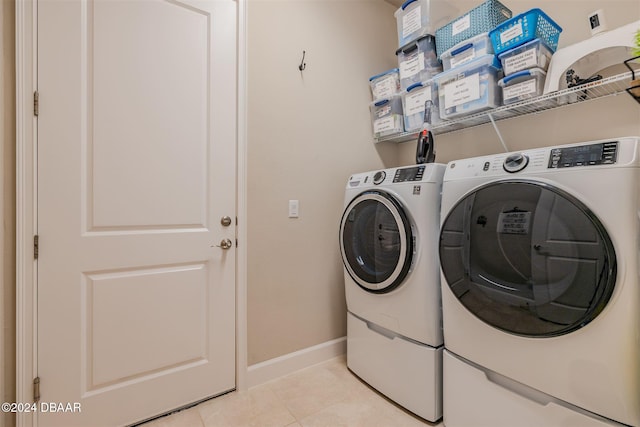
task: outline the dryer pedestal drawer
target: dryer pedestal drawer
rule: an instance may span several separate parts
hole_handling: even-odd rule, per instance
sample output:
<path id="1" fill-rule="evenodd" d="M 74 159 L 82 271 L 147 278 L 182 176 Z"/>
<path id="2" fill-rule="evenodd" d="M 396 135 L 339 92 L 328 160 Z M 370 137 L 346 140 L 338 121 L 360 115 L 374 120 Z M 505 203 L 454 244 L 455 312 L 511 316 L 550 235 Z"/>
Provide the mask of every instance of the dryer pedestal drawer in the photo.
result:
<path id="1" fill-rule="evenodd" d="M 623 425 L 586 411 L 493 372 L 471 364 L 446 350 L 443 357 L 444 377 L 443 397 L 444 403 L 444 421 L 447 427 L 511 427 L 515 426 L 528 427 L 544 426 L 549 427 L 623 427 Z"/>
<path id="2" fill-rule="evenodd" d="M 442 353 L 443 347 L 435 348 L 402 337 L 388 330 L 362 320 L 347 312 L 347 364 L 350 370 L 381 393 L 405 408 L 428 421 L 436 421 L 442 417 Z"/>

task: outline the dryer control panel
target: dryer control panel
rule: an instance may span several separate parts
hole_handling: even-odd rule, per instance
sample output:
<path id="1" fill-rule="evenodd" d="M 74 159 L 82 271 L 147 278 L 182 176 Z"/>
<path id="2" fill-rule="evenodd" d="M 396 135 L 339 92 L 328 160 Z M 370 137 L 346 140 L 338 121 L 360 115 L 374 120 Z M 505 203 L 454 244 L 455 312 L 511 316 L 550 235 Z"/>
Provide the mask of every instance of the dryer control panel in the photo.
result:
<path id="1" fill-rule="evenodd" d="M 563 168 L 581 166 L 587 166 L 607 164 L 612 164 L 616 162 L 618 149 L 618 142 L 606 142 L 602 143 L 551 149 L 548 168 Z"/>

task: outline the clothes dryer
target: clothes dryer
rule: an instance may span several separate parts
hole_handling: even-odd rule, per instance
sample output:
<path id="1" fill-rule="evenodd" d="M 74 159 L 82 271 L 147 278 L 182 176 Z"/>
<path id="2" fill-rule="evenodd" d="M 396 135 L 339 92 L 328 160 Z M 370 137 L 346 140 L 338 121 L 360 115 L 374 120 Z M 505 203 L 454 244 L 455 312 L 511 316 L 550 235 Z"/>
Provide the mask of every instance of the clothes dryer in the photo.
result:
<path id="1" fill-rule="evenodd" d="M 447 427 L 478 426 L 640 426 L 640 289 L 638 257 L 640 250 L 640 180 L 639 137 L 626 137 L 452 161 L 447 166 L 443 185 L 440 248 L 445 347 L 444 364 L 444 421 Z"/>
<path id="2" fill-rule="evenodd" d="M 445 165 L 432 163 L 421 165 L 354 174 L 347 183 L 344 210 L 340 226 L 339 239 L 344 268 L 345 290 L 347 306 L 347 364 L 349 369 L 383 394 L 409 410 L 430 421 L 441 419 L 441 368 L 443 344 L 438 254 L 440 195 Z"/>

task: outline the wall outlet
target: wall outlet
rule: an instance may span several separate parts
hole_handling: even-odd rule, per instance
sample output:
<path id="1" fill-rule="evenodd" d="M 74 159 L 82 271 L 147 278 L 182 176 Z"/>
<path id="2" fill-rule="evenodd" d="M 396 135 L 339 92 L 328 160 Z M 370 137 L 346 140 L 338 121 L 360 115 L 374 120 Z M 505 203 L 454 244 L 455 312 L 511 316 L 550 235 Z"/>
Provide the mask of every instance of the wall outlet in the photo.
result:
<path id="1" fill-rule="evenodd" d="M 288 213 L 289 218 L 298 218 L 299 216 L 299 200 L 289 200 L 289 215 Z"/>
<path id="2" fill-rule="evenodd" d="M 588 21 L 590 30 L 592 36 L 607 30 L 606 22 L 604 13 L 605 12 L 601 9 L 595 11 L 588 15 Z"/>

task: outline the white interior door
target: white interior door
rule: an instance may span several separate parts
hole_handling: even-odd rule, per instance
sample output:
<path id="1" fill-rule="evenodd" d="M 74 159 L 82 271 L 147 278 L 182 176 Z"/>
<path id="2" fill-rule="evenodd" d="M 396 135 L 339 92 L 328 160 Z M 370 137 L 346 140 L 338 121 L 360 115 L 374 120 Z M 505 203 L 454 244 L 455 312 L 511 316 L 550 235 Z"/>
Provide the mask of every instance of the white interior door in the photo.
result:
<path id="1" fill-rule="evenodd" d="M 39 246 L 37 300 L 37 366 L 41 384 L 41 402 L 81 403 L 81 413 L 42 412 L 37 415 L 39 426 L 112 426 L 132 423 L 235 388 L 236 54 L 236 2 L 229 0 L 202 1 L 178 0 L 39 0 L 38 5 L 38 224 Z M 234 243 L 230 249 L 217 248 L 223 238 Z M 231 225 L 222 225 L 222 216 L 233 218 Z"/>

